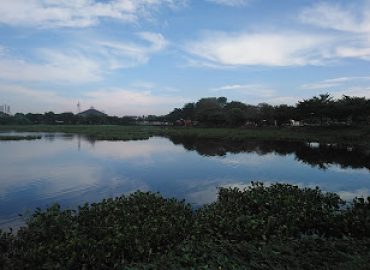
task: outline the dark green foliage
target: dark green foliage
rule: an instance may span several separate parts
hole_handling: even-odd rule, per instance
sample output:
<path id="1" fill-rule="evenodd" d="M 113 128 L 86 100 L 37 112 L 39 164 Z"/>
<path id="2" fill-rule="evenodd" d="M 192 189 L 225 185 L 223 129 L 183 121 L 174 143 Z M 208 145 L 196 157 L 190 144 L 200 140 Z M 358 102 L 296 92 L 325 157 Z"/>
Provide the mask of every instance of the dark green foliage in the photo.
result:
<path id="1" fill-rule="evenodd" d="M 18 126 L 4 126 L 0 125 L 0 131 L 39 132 L 50 132 L 48 133 L 60 132 L 72 134 L 80 134 L 85 136 L 92 140 L 143 140 L 155 136 L 190 138 L 228 140 L 238 143 L 247 143 L 252 140 L 270 140 L 275 142 L 286 141 L 306 142 L 337 143 L 355 145 L 368 148 L 370 145 L 370 127 L 299 127 L 273 128 L 269 127 L 259 128 L 207 128 L 193 127 L 189 128 L 179 127 L 131 126 L 105 125 L 40 125 Z"/>
<path id="2" fill-rule="evenodd" d="M 25 136 L 15 136 L 7 135 L 5 136 L 0 136 L 0 141 L 12 141 L 29 140 L 35 140 L 43 138 L 40 136 L 33 136 L 29 135 Z"/>
<path id="3" fill-rule="evenodd" d="M 28 221 L 26 227 L 20 229 L 17 234 L 0 232 L 0 269 L 267 269 L 370 269 L 370 199 L 356 198 L 351 205 L 347 205 L 335 194 L 321 192 L 318 188 L 312 189 L 283 184 L 264 185 L 260 183 L 252 183 L 252 186 L 245 190 L 220 188 L 217 202 L 193 211 L 189 205 L 175 199 L 164 199 L 159 194 L 137 192 L 127 197 L 120 197 L 82 206 L 75 211 L 62 209 L 56 204 L 45 211 L 37 210 Z"/>
<path id="4" fill-rule="evenodd" d="M 266 188 L 262 183 L 253 183 L 253 185 L 246 190 L 242 191 L 238 189 L 220 189 L 219 194 L 219 198 L 217 202 L 201 209 L 198 214 L 198 220 L 201 225 L 200 235 L 204 235 L 211 234 L 212 236 L 230 240 L 266 240 L 272 237 L 298 237 L 304 234 L 310 235 L 341 236 L 342 234 L 341 228 L 337 228 L 339 208 L 342 203 L 339 197 L 335 194 L 329 193 L 323 194 L 318 188 L 314 189 L 301 189 L 295 186 L 276 184 Z"/>
<path id="5" fill-rule="evenodd" d="M 249 126 L 278 126 L 291 125 L 290 120 L 300 120 L 300 125 L 316 126 L 331 125 L 331 126 L 366 125 L 370 124 L 370 100 L 363 97 L 354 97 L 344 96 L 340 99 L 335 100 L 333 97 L 326 93 L 298 102 L 295 107 L 284 104 L 273 106 L 266 103 L 261 103 L 256 106 L 236 101 L 227 102 L 227 99 L 223 97 L 215 98 L 217 97 L 202 98 L 198 102 L 186 104 L 182 109 L 177 108 L 164 117 L 169 121 L 174 121 L 180 119 L 188 119 L 200 121 L 200 125 L 217 127 L 224 126 L 232 127 Z"/>
<path id="6" fill-rule="evenodd" d="M 62 269 L 81 269 L 84 265 L 90 269 L 110 269 L 135 262 L 146 262 L 158 254 L 164 254 L 189 234 L 193 222 L 192 212 L 190 206 L 173 199 L 165 199 L 156 194 L 136 192 L 128 197 L 121 197 L 79 207 L 78 211 L 61 210 L 59 205 L 55 205 L 44 211 L 37 210 L 27 223 L 27 227 L 19 230 L 16 239 L 12 241 L 14 255 L 11 259 L 16 265 L 15 269 L 36 269 L 44 267 L 48 269 L 57 265 Z M 5 245 L 4 250 L 10 247 Z"/>

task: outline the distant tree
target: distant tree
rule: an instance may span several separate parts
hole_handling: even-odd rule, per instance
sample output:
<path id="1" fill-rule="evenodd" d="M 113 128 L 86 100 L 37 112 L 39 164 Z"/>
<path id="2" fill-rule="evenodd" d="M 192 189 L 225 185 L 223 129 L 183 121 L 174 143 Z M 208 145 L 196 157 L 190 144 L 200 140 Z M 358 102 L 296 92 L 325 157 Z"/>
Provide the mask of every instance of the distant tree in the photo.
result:
<path id="1" fill-rule="evenodd" d="M 267 124 L 274 124 L 274 107 L 266 103 L 260 103 L 259 105 L 258 103 L 259 115 L 259 120 L 262 121 Z"/>
<path id="2" fill-rule="evenodd" d="M 226 116 L 226 122 L 231 126 L 240 126 L 244 124 L 246 120 L 245 113 L 242 109 L 238 108 L 233 108 L 229 110 L 228 109 Z"/>
<path id="3" fill-rule="evenodd" d="M 224 100 L 225 99 L 221 99 L 221 104 L 220 101 L 216 98 L 211 97 L 213 98 L 203 98 L 199 100 L 196 104 L 196 116 L 197 120 L 198 120 L 209 125 L 221 125 L 225 120 L 225 115 L 223 114 Z"/>
<path id="4" fill-rule="evenodd" d="M 297 106 L 297 110 L 303 118 L 315 118 L 319 119 L 321 125 L 323 125 L 324 118 L 325 119 L 332 118 L 334 110 L 334 105 L 335 103 L 332 97 L 327 93 L 326 94 L 322 94 L 318 96 L 315 96 L 312 98 L 299 102 Z"/>
<path id="5" fill-rule="evenodd" d="M 64 112 L 66 113 L 62 113 L 55 116 L 56 121 L 57 121 L 64 124 L 76 124 L 77 120 L 76 116 L 71 112 Z"/>
<path id="6" fill-rule="evenodd" d="M 195 109 L 196 107 L 194 103 L 187 103 L 187 105 L 186 103 L 182 109 L 183 117 L 183 118 L 189 120 L 193 120 L 195 117 Z"/>
<path id="7" fill-rule="evenodd" d="M 41 114 L 36 114 L 28 113 L 27 115 L 26 113 L 26 118 L 30 120 L 32 123 L 33 124 L 39 124 L 43 122 L 43 115 Z"/>
<path id="8" fill-rule="evenodd" d="M 183 110 L 179 108 L 176 108 L 166 116 L 167 121 L 174 122 L 177 120 L 185 118 L 184 117 Z"/>
<path id="9" fill-rule="evenodd" d="M 370 113 L 370 104 L 368 100 L 364 97 L 352 97 L 344 95 L 343 96 L 343 97 L 336 102 L 335 107 L 335 115 L 342 120 L 351 121 L 358 123 L 366 121 Z"/>
<path id="10" fill-rule="evenodd" d="M 54 112 L 46 112 L 48 113 L 44 113 L 43 120 L 44 124 L 55 124 L 56 120 L 56 116 Z"/>
<path id="11" fill-rule="evenodd" d="M 227 98 L 225 97 L 219 97 L 218 96 L 217 101 L 220 105 L 222 108 L 226 106 L 227 102 Z"/>
<path id="12" fill-rule="evenodd" d="M 281 124 L 286 123 L 291 119 L 296 119 L 296 112 L 294 107 L 293 106 L 289 106 L 285 104 L 277 106 L 276 107 L 275 105 L 273 114 L 275 119 L 279 125 L 283 125 Z"/>

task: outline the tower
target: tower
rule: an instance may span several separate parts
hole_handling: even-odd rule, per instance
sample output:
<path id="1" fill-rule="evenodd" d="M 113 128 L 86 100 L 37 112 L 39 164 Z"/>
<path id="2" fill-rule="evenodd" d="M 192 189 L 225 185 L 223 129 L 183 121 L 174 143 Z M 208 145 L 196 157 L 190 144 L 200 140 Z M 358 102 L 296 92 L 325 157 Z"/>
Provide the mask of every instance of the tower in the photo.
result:
<path id="1" fill-rule="evenodd" d="M 77 106 L 77 110 L 79 114 L 81 111 L 81 105 L 79 101 L 78 101 Z"/>

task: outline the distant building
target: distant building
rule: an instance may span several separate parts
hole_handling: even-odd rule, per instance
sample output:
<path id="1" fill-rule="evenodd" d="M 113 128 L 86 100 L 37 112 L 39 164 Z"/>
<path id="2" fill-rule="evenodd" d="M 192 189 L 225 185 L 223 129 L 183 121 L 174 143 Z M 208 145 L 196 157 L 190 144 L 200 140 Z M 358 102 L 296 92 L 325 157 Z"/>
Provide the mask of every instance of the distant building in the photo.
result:
<path id="1" fill-rule="evenodd" d="M 0 112 L 6 114 L 10 115 L 10 106 L 5 104 L 3 105 L 1 105 L 0 108 Z"/>
<path id="2" fill-rule="evenodd" d="M 83 117 L 96 116 L 107 116 L 106 114 L 102 112 L 95 109 L 96 108 L 91 107 L 91 108 L 80 113 L 78 113 L 78 115 Z"/>

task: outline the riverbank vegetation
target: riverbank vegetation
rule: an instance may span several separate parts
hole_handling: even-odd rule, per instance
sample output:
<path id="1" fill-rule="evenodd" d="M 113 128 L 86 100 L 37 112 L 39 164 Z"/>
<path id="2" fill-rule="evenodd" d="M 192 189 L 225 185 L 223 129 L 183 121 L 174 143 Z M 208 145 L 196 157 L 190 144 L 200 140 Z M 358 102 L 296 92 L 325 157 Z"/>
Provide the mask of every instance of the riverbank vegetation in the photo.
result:
<path id="1" fill-rule="evenodd" d="M 30 140 L 37 140 L 43 138 L 40 136 L 29 135 L 23 136 L 17 136 L 7 135 L 5 136 L 0 136 L 0 141 L 13 141 Z"/>
<path id="2" fill-rule="evenodd" d="M 254 128 L 250 127 L 238 128 L 216 128 L 184 127 L 168 126 L 164 127 L 148 126 L 130 126 L 108 125 L 36 125 L 0 126 L 0 131 L 37 132 L 60 132 L 72 134 L 80 134 L 88 137 L 93 140 L 134 140 L 147 139 L 153 136 L 176 137 L 189 137 L 202 139 L 223 140 L 230 140 L 238 142 L 249 140 L 291 141 L 308 142 L 334 143 L 353 144 L 360 145 L 366 147 L 370 147 L 370 127 L 283 127 L 279 128 L 275 127 L 264 127 Z"/>
<path id="3" fill-rule="evenodd" d="M 130 195 L 104 200 L 98 203 L 86 204 L 75 210 L 62 210 L 57 204 L 44 211 L 39 209 L 28 219 L 27 224 L 16 233 L 2 232 L 0 238 L 0 269 L 7 269 L 337 269 L 370 269 L 370 199 L 357 198 L 350 204 L 345 204 L 335 193 L 323 193 L 319 189 L 301 188 L 285 184 L 275 184 L 268 186 L 258 183 L 254 183 L 247 189 L 243 190 L 227 188 L 221 188 L 216 202 L 196 210 L 183 201 L 163 198 L 158 194 L 137 192 Z"/>

